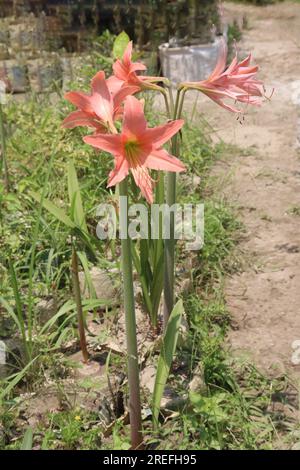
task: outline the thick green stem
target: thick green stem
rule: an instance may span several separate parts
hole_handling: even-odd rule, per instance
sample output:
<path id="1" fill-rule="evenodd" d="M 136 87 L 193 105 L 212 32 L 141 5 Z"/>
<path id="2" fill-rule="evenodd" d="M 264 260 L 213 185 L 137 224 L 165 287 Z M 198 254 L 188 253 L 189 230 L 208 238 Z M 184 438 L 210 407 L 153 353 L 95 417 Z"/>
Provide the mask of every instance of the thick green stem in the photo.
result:
<path id="1" fill-rule="evenodd" d="M 179 98 L 179 103 L 178 105 L 176 118 L 174 116 L 174 119 L 179 119 L 181 118 L 183 107 L 184 102 L 185 94 L 187 90 L 188 89 L 184 88 L 182 90 L 177 93 L 181 93 L 180 100 Z"/>
<path id="2" fill-rule="evenodd" d="M 122 264 L 124 291 L 124 302 L 127 346 L 128 364 L 129 403 L 130 422 L 131 430 L 131 443 L 133 449 L 137 449 L 141 444 L 143 439 L 142 434 L 141 403 L 140 399 L 139 370 L 137 344 L 135 309 L 134 296 L 132 266 L 131 241 L 128 235 L 128 185 L 127 178 L 119 184 L 119 195 L 123 197 L 120 201 L 120 219 L 121 229 L 126 227 L 126 231 L 122 235 L 121 243 L 122 253 Z M 124 195 L 127 201 L 126 207 L 124 207 Z"/>
<path id="3" fill-rule="evenodd" d="M 177 119 L 178 109 L 180 105 L 180 101 L 182 89 L 178 89 L 177 91 L 175 104 L 173 114 L 173 119 Z"/>
<path id="4" fill-rule="evenodd" d="M 168 87 L 169 100 L 170 104 L 170 109 L 173 116 L 174 113 L 174 101 L 173 96 L 172 87 L 170 84 Z"/>
<path id="5" fill-rule="evenodd" d="M 79 279 L 78 270 L 78 259 L 76 250 L 74 246 L 72 246 L 72 273 L 73 289 L 74 297 L 76 305 L 78 321 L 78 326 L 80 342 L 80 346 L 82 353 L 84 363 L 88 362 L 89 357 L 87 349 L 86 339 L 84 325 L 84 321 L 82 305 Z"/>
<path id="6" fill-rule="evenodd" d="M 166 109 L 168 118 L 170 118 L 171 113 L 170 108 L 170 106 L 168 100 L 167 94 L 165 90 L 164 90 L 163 94 L 162 92 L 164 98 L 165 104 Z"/>
<path id="7" fill-rule="evenodd" d="M 0 125 L 1 143 L 1 147 L 2 159 L 1 165 L 3 169 L 4 179 L 4 184 L 6 191 L 9 191 L 9 175 L 7 162 L 6 153 L 6 143 L 4 125 L 4 120 L 1 101 L 0 102 Z"/>

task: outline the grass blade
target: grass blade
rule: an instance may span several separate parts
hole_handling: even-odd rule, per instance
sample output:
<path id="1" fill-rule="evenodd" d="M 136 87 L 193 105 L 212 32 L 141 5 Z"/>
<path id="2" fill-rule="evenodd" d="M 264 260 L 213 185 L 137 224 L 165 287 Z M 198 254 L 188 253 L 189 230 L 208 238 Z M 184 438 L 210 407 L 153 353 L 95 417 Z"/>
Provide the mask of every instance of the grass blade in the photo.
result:
<path id="1" fill-rule="evenodd" d="M 55 154 L 57 147 L 57 143 L 58 139 L 53 144 L 52 150 L 44 183 L 41 195 L 35 224 L 32 236 L 31 252 L 30 257 L 29 269 L 28 276 L 29 283 L 28 284 L 28 305 L 27 309 L 28 327 L 28 332 L 29 346 L 32 351 L 32 344 L 33 330 L 35 327 L 35 322 L 36 318 L 33 314 L 33 282 L 35 266 L 36 254 L 36 249 L 38 241 L 39 235 L 39 231 L 41 220 L 43 207 L 43 203 L 45 199 L 48 183 L 52 169 Z"/>
<path id="2" fill-rule="evenodd" d="M 66 226 L 72 229 L 75 229 L 76 225 L 75 224 L 71 219 L 65 212 L 50 201 L 51 200 L 45 199 L 43 200 L 41 195 L 38 193 L 34 191 L 30 191 L 29 193 L 31 197 L 37 201 L 37 202 L 41 203 L 44 208 L 49 212 L 58 220 L 64 224 Z"/>
<path id="3" fill-rule="evenodd" d="M 78 180 L 74 164 L 72 160 L 69 160 L 68 165 L 68 186 L 69 198 L 72 210 L 71 212 L 71 216 L 74 221 L 84 232 L 89 233 L 87 228 L 85 215 L 82 202 Z"/>
<path id="4" fill-rule="evenodd" d="M 8 379 L 8 385 L 1 391 L 0 396 L 0 404 L 4 397 L 8 394 L 9 394 L 12 389 L 21 381 L 35 361 L 39 358 L 39 354 L 25 366 L 21 371 L 16 374 L 15 374 Z"/>
<path id="5" fill-rule="evenodd" d="M 85 253 L 77 251 L 77 255 L 79 259 L 83 269 L 84 270 L 85 280 L 86 281 L 90 297 L 91 298 L 97 298 L 96 292 L 93 283 L 88 264 L 88 261 Z"/>
<path id="6" fill-rule="evenodd" d="M 132 241 L 131 246 L 132 250 L 132 257 L 134 265 L 135 268 L 140 278 L 141 285 L 146 308 L 150 316 L 151 316 L 152 309 L 152 305 L 150 297 L 148 290 L 149 286 L 147 285 L 147 281 L 145 277 L 141 274 L 141 265 L 139 256 L 138 256 L 136 248 L 134 243 Z"/>
<path id="7" fill-rule="evenodd" d="M 157 261 L 154 272 L 153 277 L 153 281 L 151 287 L 151 295 L 150 295 L 152 306 L 152 316 L 156 324 L 157 322 L 157 315 L 160 303 L 163 287 L 163 283 L 164 261 L 164 254 L 163 250 L 160 254 L 160 257 Z"/>
<path id="8" fill-rule="evenodd" d="M 12 260 L 9 257 L 9 270 L 13 289 L 16 308 L 17 313 L 18 323 L 20 327 L 20 332 L 22 339 L 23 345 L 26 352 L 26 355 L 28 362 L 31 358 L 32 344 L 27 342 L 25 327 L 25 323 L 23 315 L 23 308 L 21 296 L 19 287 L 14 267 Z M 14 320 L 14 315 L 13 318 Z"/>
<path id="9" fill-rule="evenodd" d="M 15 313 L 13 308 L 1 295 L 0 297 L 0 302 L 7 312 L 11 318 L 12 318 L 16 325 L 19 331 L 21 332 L 22 330 L 21 324 L 18 317 Z"/>
<path id="10" fill-rule="evenodd" d="M 158 425 L 158 418 L 160 409 L 160 405 L 164 390 L 168 377 L 173 358 L 176 348 L 183 309 L 183 304 L 182 300 L 179 300 L 174 307 L 169 318 L 163 340 L 161 351 L 159 356 L 156 376 L 153 397 L 153 425 L 156 429 Z"/>
<path id="11" fill-rule="evenodd" d="M 26 431 L 23 438 L 20 450 L 32 450 L 33 442 L 33 431 L 31 427 L 28 427 Z"/>

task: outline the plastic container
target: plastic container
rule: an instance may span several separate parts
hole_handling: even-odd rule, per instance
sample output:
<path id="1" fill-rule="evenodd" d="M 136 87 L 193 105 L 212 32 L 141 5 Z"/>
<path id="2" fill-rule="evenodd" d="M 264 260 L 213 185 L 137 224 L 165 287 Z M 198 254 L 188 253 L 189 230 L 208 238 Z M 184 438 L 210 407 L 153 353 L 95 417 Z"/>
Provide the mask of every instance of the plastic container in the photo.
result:
<path id="1" fill-rule="evenodd" d="M 159 55 L 161 63 L 163 75 L 168 78 L 175 87 L 179 83 L 185 81 L 198 81 L 207 78 L 213 70 L 217 61 L 220 48 L 220 44 L 222 36 L 218 36 L 212 43 L 197 45 L 175 47 L 171 47 L 169 43 L 165 43 L 159 46 Z"/>

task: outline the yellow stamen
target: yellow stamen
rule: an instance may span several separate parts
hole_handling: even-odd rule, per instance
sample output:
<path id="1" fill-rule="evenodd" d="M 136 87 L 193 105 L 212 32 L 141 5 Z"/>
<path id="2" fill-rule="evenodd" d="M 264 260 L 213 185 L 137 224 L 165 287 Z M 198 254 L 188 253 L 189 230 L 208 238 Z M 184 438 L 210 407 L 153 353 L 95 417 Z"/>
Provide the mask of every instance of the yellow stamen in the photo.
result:
<path id="1" fill-rule="evenodd" d="M 135 168 L 140 165 L 139 152 L 139 143 L 135 140 L 128 140 L 125 144 L 125 151 L 126 157 L 131 167 Z"/>

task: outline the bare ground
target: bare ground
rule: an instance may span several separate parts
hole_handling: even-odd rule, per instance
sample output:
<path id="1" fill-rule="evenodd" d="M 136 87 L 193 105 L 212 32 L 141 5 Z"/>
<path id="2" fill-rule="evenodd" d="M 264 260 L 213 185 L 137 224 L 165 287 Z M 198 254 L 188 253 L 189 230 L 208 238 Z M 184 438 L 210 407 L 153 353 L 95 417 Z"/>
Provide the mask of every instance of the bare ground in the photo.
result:
<path id="1" fill-rule="evenodd" d="M 249 356 L 259 366 L 273 375 L 279 372 L 287 372 L 296 379 L 300 379 L 300 365 L 295 364 L 300 357 L 293 349 L 293 342 L 300 340 L 300 122 L 300 4 L 287 2 L 266 7 L 256 7 L 225 3 L 225 16 L 241 20 L 245 14 L 249 25 L 239 46 L 240 52 L 253 52 L 254 61 L 260 65 L 260 75 L 269 90 L 276 88 L 270 103 L 264 104 L 262 108 L 250 109 L 242 126 L 234 118 L 205 99 L 200 98 L 199 110 L 209 112 L 209 119 L 218 130 L 218 135 L 226 142 L 248 150 L 229 162 L 223 162 L 217 168 L 218 174 L 230 175 L 224 191 L 224 196 L 237 206 L 240 217 L 245 226 L 246 233 L 241 243 L 242 253 L 250 261 L 244 271 L 228 279 L 226 283 L 226 301 L 232 314 L 234 327 L 229 336 L 230 345 L 236 354 Z"/>

